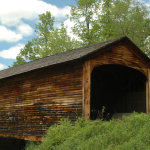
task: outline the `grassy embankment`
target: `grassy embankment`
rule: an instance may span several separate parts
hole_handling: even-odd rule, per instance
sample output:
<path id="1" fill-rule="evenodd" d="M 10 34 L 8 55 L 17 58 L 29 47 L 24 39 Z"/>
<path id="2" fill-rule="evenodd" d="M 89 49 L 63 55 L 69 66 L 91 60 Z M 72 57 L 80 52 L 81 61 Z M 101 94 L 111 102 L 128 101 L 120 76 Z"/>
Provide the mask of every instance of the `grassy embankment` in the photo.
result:
<path id="1" fill-rule="evenodd" d="M 123 119 L 121 120 L 117 120 L 103 121 L 99 119 L 94 121 L 91 120 L 87 121 L 83 119 L 85 118 L 80 118 L 76 121 L 75 126 L 72 126 L 71 122 L 67 119 L 61 119 L 59 123 L 59 125 L 51 126 L 47 131 L 46 136 L 43 141 L 43 142 L 40 143 L 36 142 L 32 142 L 28 145 L 26 146 L 26 150 L 150 150 L 150 115 L 146 115 L 143 113 L 139 114 L 134 112 L 131 116 L 127 117 L 123 117 Z"/>

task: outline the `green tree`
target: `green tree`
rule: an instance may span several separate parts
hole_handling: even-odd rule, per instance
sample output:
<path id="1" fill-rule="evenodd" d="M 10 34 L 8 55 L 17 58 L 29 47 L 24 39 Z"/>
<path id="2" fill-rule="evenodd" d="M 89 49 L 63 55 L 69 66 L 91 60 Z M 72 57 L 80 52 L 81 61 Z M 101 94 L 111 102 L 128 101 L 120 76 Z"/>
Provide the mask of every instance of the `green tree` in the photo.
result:
<path id="1" fill-rule="evenodd" d="M 77 6 L 71 5 L 71 9 L 70 14 L 72 15 L 68 16 L 70 19 L 71 22 L 72 20 L 75 24 L 73 28 L 72 29 L 73 34 L 78 36 L 83 42 L 83 45 L 88 45 L 93 43 L 93 41 L 94 35 L 92 29 L 94 19 L 97 11 L 98 11 L 99 7 L 98 7 L 99 5 L 98 0 L 76 0 L 76 2 Z"/>
<path id="2" fill-rule="evenodd" d="M 104 2 L 102 6 L 102 13 L 95 22 L 97 30 L 99 30 L 99 36 L 102 37 L 102 41 L 103 41 L 123 36 L 127 36 L 128 37 L 140 48 L 147 54 L 149 53 L 149 47 L 147 46 L 149 42 L 150 28 L 150 21 L 149 14 L 150 12 L 148 7 L 143 3 L 138 1 L 132 0 L 104 0 Z"/>
<path id="3" fill-rule="evenodd" d="M 111 39 L 123 36 L 127 36 L 128 37 L 140 48 L 147 54 L 149 55 L 149 51 L 150 51 L 149 47 L 150 39 L 149 37 L 150 33 L 150 17 L 149 19 L 150 9 L 145 4 L 137 0 L 102 0 L 104 1 L 96 0 L 76 0 L 77 4 L 77 6 L 71 6 L 71 11 L 70 20 L 75 22 L 75 24 L 73 28 L 72 27 L 72 32 L 76 35 L 83 41 L 83 45 L 87 45 L 100 42 Z"/>
<path id="4" fill-rule="evenodd" d="M 78 41 L 74 38 L 72 38 L 69 36 L 68 35 L 67 30 L 67 26 L 64 26 L 64 23 L 61 23 L 61 25 L 60 29 L 55 29 L 53 36 L 55 38 L 51 39 L 50 43 L 51 42 L 52 43 L 51 47 L 53 55 L 55 53 L 57 53 L 64 52 L 68 50 L 74 49 L 81 46 L 82 43 Z"/>
<path id="5" fill-rule="evenodd" d="M 67 26 L 63 26 L 65 25 L 62 23 L 61 24 L 60 29 L 54 29 L 54 17 L 52 17 L 50 12 L 47 12 L 40 15 L 39 16 L 39 23 L 35 25 L 35 32 L 37 36 L 37 37 L 32 39 L 32 41 L 28 41 L 28 43 L 22 48 L 20 52 L 16 58 L 16 61 L 13 63 L 13 67 L 14 66 L 25 63 L 26 61 L 30 61 L 34 60 L 51 55 L 69 50 L 76 48 L 81 46 L 81 42 L 79 42 L 75 39 L 70 37 L 67 32 Z"/>

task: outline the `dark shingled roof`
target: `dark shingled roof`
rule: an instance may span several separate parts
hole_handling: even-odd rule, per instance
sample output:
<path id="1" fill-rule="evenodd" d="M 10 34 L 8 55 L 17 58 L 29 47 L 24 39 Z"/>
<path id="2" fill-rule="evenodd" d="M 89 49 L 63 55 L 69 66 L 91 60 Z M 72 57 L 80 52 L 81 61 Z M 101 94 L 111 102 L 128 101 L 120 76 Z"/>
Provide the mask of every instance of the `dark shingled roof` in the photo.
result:
<path id="1" fill-rule="evenodd" d="M 61 63 L 73 60 L 80 59 L 98 50 L 100 50 L 104 48 L 105 47 L 118 42 L 124 39 L 126 39 L 130 40 L 126 37 L 120 37 L 115 39 L 91 45 L 79 48 L 68 51 L 53 55 L 49 56 L 33 61 L 20 65 L 13 67 L 0 71 L 0 79 L 8 77 L 19 74 L 31 71 L 37 69 Z"/>

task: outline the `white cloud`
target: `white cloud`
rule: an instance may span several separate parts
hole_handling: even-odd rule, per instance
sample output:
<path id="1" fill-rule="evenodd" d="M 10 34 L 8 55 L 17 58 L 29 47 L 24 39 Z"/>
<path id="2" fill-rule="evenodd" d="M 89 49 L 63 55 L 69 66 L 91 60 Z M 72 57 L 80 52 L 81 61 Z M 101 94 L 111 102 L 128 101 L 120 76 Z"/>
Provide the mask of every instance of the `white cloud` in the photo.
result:
<path id="1" fill-rule="evenodd" d="M 21 53 L 20 52 L 20 49 L 24 47 L 24 45 L 22 44 L 18 44 L 17 46 L 9 48 L 8 50 L 4 50 L 0 51 L 0 57 L 7 59 L 16 59 L 17 54 Z"/>
<path id="2" fill-rule="evenodd" d="M 16 42 L 20 40 L 21 38 L 22 40 L 22 35 L 18 34 L 11 30 L 6 28 L 5 26 L 1 26 L 0 24 L 0 42 L 3 41 L 12 42 Z"/>
<path id="3" fill-rule="evenodd" d="M 22 23 L 18 25 L 17 30 L 21 35 L 26 36 L 32 35 L 34 30 L 27 24 L 23 23 Z"/>
<path id="4" fill-rule="evenodd" d="M 8 68 L 8 67 L 0 63 L 0 70 L 2 70 Z"/>
<path id="5" fill-rule="evenodd" d="M 28 36 L 33 34 L 33 29 L 27 24 L 25 24 L 24 20 L 33 21 L 38 20 L 38 15 L 47 12 L 45 11 L 50 11 L 52 15 L 53 16 L 54 16 L 56 21 L 61 21 L 65 19 L 65 15 L 70 13 L 70 6 L 67 6 L 63 8 L 58 8 L 57 6 L 49 4 L 41 0 L 3 0 L 5 1 L 0 0 L 0 43 L 1 41 L 12 42 L 16 42 L 20 40 L 25 36 Z M 14 27 L 16 28 L 15 30 L 11 30 L 12 28 L 10 27 Z"/>
<path id="6" fill-rule="evenodd" d="M 146 6 L 150 8 L 150 0 L 149 2 L 145 3 Z"/>
<path id="7" fill-rule="evenodd" d="M 65 17 L 65 15 L 70 13 L 70 6 L 67 6 L 63 8 L 58 8 L 58 7 L 47 3 L 40 0 L 4 0 L 5 1 L 0 1 L 0 21 L 3 25 L 12 26 L 17 26 L 20 22 L 22 19 L 31 20 L 38 17 L 38 14 L 41 14 L 47 12 L 45 11 L 50 11 L 52 15 L 56 17 L 56 19 L 60 19 L 63 17 Z"/>
<path id="8" fill-rule="evenodd" d="M 67 30 L 68 34 L 71 38 L 74 38 L 79 40 L 79 37 L 73 34 L 71 28 L 76 24 L 72 21 L 69 20 L 71 19 L 68 19 L 64 21 L 64 26 L 67 26 Z M 61 27 L 61 23 L 57 23 L 56 22 L 55 27 L 60 29 Z"/>
<path id="9" fill-rule="evenodd" d="M 72 27 L 76 24 L 72 21 L 69 20 L 71 19 L 68 19 L 64 21 L 64 25 L 67 26 L 68 26 L 68 33 L 71 38 L 80 39 L 78 37 L 71 32 L 72 31 L 71 28 Z"/>

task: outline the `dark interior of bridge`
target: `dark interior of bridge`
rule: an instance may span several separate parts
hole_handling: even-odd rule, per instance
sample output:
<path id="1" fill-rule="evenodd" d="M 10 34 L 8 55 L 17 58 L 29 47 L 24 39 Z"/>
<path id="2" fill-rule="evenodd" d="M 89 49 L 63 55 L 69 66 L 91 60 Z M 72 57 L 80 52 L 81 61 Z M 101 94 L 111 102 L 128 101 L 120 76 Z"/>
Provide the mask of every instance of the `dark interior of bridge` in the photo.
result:
<path id="1" fill-rule="evenodd" d="M 96 68 L 92 71 L 91 78 L 91 90 L 90 111 L 90 119 L 104 118 L 108 120 L 116 113 L 132 113 L 133 111 L 138 112 L 146 112 L 146 77 L 139 71 L 125 66 L 119 65 L 103 65 Z M 102 110 L 106 110 L 103 113 Z"/>

